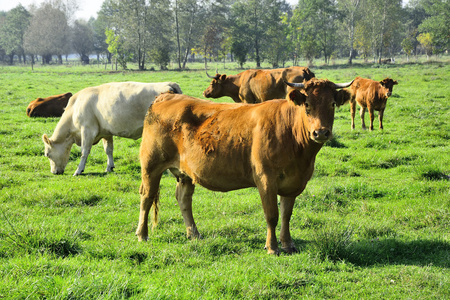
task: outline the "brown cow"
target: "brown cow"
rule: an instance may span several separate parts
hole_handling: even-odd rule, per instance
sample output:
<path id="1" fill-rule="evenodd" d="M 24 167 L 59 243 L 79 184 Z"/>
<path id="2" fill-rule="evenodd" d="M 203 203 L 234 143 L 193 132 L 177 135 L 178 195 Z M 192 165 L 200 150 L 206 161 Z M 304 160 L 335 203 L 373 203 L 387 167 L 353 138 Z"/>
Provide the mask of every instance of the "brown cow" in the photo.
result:
<path id="1" fill-rule="evenodd" d="M 356 110 L 356 102 L 360 107 L 360 115 L 362 123 L 362 128 L 366 129 L 364 118 L 366 107 L 369 112 L 370 120 L 370 125 L 369 129 L 373 131 L 374 110 L 379 111 L 379 128 L 383 129 L 382 120 L 388 97 L 392 95 L 393 86 L 399 83 L 390 78 L 386 78 L 379 82 L 374 80 L 357 77 L 349 88 L 341 90 L 338 94 L 344 99 L 339 102 L 350 102 L 351 114 L 352 121 L 351 124 L 353 130 L 355 127 L 354 119 Z"/>
<path id="2" fill-rule="evenodd" d="M 283 81 L 301 83 L 315 77 L 314 73 L 305 67 L 293 67 L 277 69 L 253 69 L 247 70 L 236 75 L 232 75 L 228 76 L 224 74 L 217 74 L 213 77 L 208 75 L 212 80 L 210 85 L 203 93 L 204 97 L 209 98 L 219 98 L 225 96 L 231 97 L 236 102 L 253 103 L 257 103 L 269 100 L 285 98 L 288 93 L 292 88 L 286 85 Z"/>
<path id="3" fill-rule="evenodd" d="M 144 121 L 143 136 L 140 151 L 142 182 L 140 188 L 141 201 L 139 222 L 136 233 L 140 241 L 148 239 L 148 213 L 153 206 L 153 227 L 157 224 L 160 179 L 165 170 L 169 169 L 177 178 L 176 196 L 184 219 L 188 237 L 195 238 L 200 236 L 192 214 L 192 200 L 195 182 L 210 190 L 223 192 L 250 187 L 257 187 L 261 198 L 267 224 L 267 238 L 265 246 L 270 254 L 279 254 L 275 231 L 279 216 L 277 202 L 277 195 L 281 196 L 281 236 L 282 249 L 289 253 L 296 251 L 289 229 L 289 223 L 295 199 L 304 189 L 314 170 L 315 157 L 325 142 L 331 139 L 338 88 L 348 87 L 351 83 L 335 84 L 327 80 L 318 80 L 314 78 L 304 84 L 297 84 L 302 90 L 292 90 L 286 99 L 281 99 L 254 104 L 216 103 L 183 95 L 165 94 L 158 97 L 150 108 Z"/>
<path id="4" fill-rule="evenodd" d="M 61 117 L 67 104 L 69 100 L 73 93 L 66 93 L 64 94 L 56 95 L 45 98 L 38 98 L 30 103 L 27 108 L 27 115 L 30 117 Z"/>

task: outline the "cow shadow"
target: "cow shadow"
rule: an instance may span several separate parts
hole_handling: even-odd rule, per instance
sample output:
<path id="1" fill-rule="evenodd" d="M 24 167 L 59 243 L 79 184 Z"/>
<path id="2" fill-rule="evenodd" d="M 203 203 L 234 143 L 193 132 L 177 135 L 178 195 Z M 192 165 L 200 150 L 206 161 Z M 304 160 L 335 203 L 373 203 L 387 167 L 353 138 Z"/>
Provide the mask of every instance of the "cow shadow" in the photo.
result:
<path id="1" fill-rule="evenodd" d="M 111 173 L 103 172 L 84 172 L 81 174 L 76 176 L 91 177 L 106 177 Z"/>
<path id="2" fill-rule="evenodd" d="M 426 266 L 431 265 L 444 268 L 450 268 L 450 243 L 439 240 L 432 240 L 422 239 L 411 241 L 400 241 L 394 238 L 382 240 L 374 239 L 352 242 L 344 247 L 337 249 L 333 256 L 329 260 L 336 261 L 345 261 L 353 264 L 357 266 L 366 267 L 383 264 L 392 265 L 403 265 Z M 311 251 L 316 251 L 314 245 L 314 241 L 297 240 L 293 240 L 301 252 L 307 249 L 315 249 Z"/>

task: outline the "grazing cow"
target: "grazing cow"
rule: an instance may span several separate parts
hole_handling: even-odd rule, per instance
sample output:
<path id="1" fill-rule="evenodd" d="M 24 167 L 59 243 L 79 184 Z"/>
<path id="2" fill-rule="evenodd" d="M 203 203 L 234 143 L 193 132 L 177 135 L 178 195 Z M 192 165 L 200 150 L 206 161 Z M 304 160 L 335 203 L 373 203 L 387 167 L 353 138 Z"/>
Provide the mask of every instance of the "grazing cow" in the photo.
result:
<path id="1" fill-rule="evenodd" d="M 66 93 L 64 94 L 56 95 L 45 98 L 38 98 L 30 103 L 27 108 L 27 116 L 32 117 L 60 117 L 63 113 L 66 106 L 69 100 L 73 93 Z"/>
<path id="2" fill-rule="evenodd" d="M 107 155 L 107 172 L 112 172 L 114 167 L 113 156 L 113 136 L 117 136 L 135 139 L 140 138 L 142 134 L 143 122 L 147 110 L 150 105 L 159 94 L 167 92 L 182 93 L 179 85 L 171 82 L 153 83 L 123 82 L 119 83 L 110 83 L 84 89 L 73 95 L 53 134 L 50 139 L 45 133 L 42 138 L 45 145 L 45 155 L 50 159 L 51 173 L 62 175 L 69 159 L 71 147 L 75 143 L 81 147 L 81 160 L 74 176 L 79 175 L 83 172 L 91 147 L 102 139 L 104 148 Z"/>
<path id="3" fill-rule="evenodd" d="M 351 83 L 337 85 L 327 80 L 318 80 L 314 78 L 304 84 L 296 85 L 303 90 L 292 90 L 286 99 L 280 99 L 256 104 L 216 103 L 183 95 L 162 94 L 150 108 L 145 119 L 140 152 L 142 179 L 140 190 L 141 199 L 139 223 L 135 233 L 140 241 L 148 239 L 148 213 L 153 207 L 153 226 L 156 226 L 158 211 L 160 179 L 165 170 L 169 169 L 177 178 L 176 196 L 184 219 L 188 238 L 200 237 L 192 213 L 192 200 L 195 182 L 210 190 L 223 192 L 250 187 L 257 187 L 261 198 L 267 224 L 267 238 L 265 246 L 270 254 L 279 254 L 275 231 L 278 220 L 277 194 L 281 196 L 281 236 L 282 249 L 289 253 L 295 252 L 296 248 L 290 236 L 289 223 L 295 199 L 304 189 L 313 172 L 316 155 L 324 143 L 332 137 L 332 129 L 338 88 L 349 86 Z"/>
<path id="4" fill-rule="evenodd" d="M 225 96 L 231 97 L 235 102 L 254 103 L 264 102 L 268 100 L 285 98 L 288 93 L 292 88 L 286 85 L 283 81 L 299 83 L 304 82 L 316 76 L 306 67 L 293 66 L 288 68 L 274 69 L 263 70 L 265 69 L 255 69 L 247 70 L 236 75 L 232 75 L 228 76 L 224 74 L 217 74 L 213 77 L 208 75 L 212 80 L 210 85 L 203 93 L 204 97 L 209 98 L 219 98 Z"/>
<path id="5" fill-rule="evenodd" d="M 369 112 L 370 120 L 370 125 L 369 129 L 373 131 L 374 110 L 379 111 L 379 128 L 383 129 L 382 120 L 388 97 L 392 95 L 393 86 L 399 83 L 390 78 L 386 78 L 379 82 L 374 80 L 357 77 L 349 88 L 341 90 L 339 94 L 342 99 L 341 102 L 350 102 L 351 114 L 352 119 L 351 124 L 353 130 L 355 127 L 354 119 L 356 110 L 356 102 L 360 107 L 360 115 L 363 129 L 366 129 L 364 118 L 366 107 Z"/>

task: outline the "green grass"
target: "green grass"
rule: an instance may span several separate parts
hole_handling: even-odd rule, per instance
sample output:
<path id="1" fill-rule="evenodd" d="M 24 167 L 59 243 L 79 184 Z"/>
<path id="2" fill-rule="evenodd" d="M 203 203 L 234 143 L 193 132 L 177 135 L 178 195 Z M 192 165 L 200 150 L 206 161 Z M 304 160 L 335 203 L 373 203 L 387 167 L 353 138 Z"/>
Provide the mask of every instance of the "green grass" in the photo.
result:
<path id="1" fill-rule="evenodd" d="M 362 64 L 351 66 L 320 66 L 312 68 L 316 76 L 338 82 L 346 82 L 357 76 L 380 80 L 389 76 L 399 81 L 385 110 L 384 131 L 379 130 L 377 121 L 373 132 L 362 130 L 358 116 L 355 130 L 351 131 L 349 106 L 342 106 L 336 113 L 333 139 L 318 154 L 315 174 L 304 192 L 297 198 L 291 222 L 291 234 L 300 252 L 292 255 L 269 256 L 264 249 L 266 226 L 257 189 L 248 189 L 225 193 L 211 192 L 197 185 L 193 203 L 194 215 L 203 240 L 186 240 L 183 220 L 175 199 L 175 178 L 165 174 L 161 183 L 160 222 L 147 243 L 138 243 L 134 233 L 138 222 L 140 171 L 138 155 L 140 141 L 115 138 L 115 173 L 105 174 L 106 157 L 100 144 L 93 147 L 83 176 L 71 177 L 79 162 L 80 149 L 74 145 L 65 174 L 60 176 L 51 175 L 48 160 L 43 155 L 42 133 L 51 134 L 59 119 L 30 119 L 25 112 L 28 103 L 36 98 L 67 92 L 76 92 L 85 87 L 113 81 L 177 81 L 185 94 L 199 97 L 209 83 L 200 64 L 185 72 L 167 71 L 146 72 L 126 71 L 112 72 L 101 67 L 82 66 L 34 67 L 0 67 L 0 167 L 0 299 L 118 299 L 122 298 L 191 299 L 310 299 L 333 298 L 356 299 L 445 299 L 450 297 L 450 89 L 450 63 L 445 62 L 415 63 L 374 67 Z M 238 73 L 237 69 L 227 69 L 226 74 Z M 215 101 L 231 102 L 227 97 Z"/>

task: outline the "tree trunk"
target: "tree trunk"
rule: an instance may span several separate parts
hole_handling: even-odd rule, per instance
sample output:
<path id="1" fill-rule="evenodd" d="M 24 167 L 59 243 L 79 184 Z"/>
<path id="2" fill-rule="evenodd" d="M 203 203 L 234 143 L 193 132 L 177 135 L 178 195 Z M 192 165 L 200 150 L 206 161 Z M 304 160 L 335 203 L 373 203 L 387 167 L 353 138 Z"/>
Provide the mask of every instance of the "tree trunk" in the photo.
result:
<path id="1" fill-rule="evenodd" d="M 179 33 L 179 29 L 178 10 L 178 2 L 179 1 L 175 0 L 175 12 L 176 32 L 177 48 L 177 52 L 178 68 L 181 69 L 181 47 Z"/>

